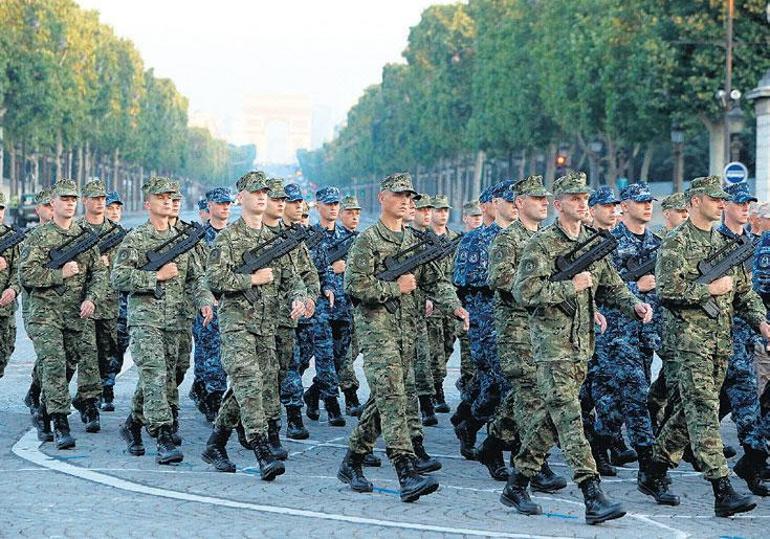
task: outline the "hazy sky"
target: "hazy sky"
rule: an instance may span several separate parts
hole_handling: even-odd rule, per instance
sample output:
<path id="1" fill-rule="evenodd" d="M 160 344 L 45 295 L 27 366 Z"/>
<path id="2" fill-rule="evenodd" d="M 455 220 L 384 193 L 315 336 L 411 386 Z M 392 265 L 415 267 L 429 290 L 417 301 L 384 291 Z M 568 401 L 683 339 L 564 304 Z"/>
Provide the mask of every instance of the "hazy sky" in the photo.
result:
<path id="1" fill-rule="evenodd" d="M 296 93 L 310 96 L 316 108 L 328 107 L 335 124 L 342 121 L 346 112 L 368 85 L 379 82 L 383 64 L 402 60 L 400 55 L 406 44 L 409 28 L 417 23 L 424 8 L 441 0 L 205 0 L 76 0 L 83 8 L 99 10 L 102 21 L 112 26 L 118 35 L 132 40 L 140 52 L 147 67 L 154 67 L 157 76 L 172 78 L 179 90 L 190 99 L 190 108 L 215 115 L 227 125 L 239 114 L 242 96 L 247 93 Z"/>

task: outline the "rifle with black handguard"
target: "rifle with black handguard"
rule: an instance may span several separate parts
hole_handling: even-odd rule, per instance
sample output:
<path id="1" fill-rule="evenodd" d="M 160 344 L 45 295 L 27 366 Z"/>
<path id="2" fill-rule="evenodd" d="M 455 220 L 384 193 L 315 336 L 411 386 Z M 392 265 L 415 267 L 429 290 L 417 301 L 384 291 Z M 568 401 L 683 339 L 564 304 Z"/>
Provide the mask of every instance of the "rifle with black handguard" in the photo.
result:
<path id="1" fill-rule="evenodd" d="M 177 234 L 173 237 L 157 247 L 146 252 L 145 257 L 149 261 L 138 269 L 145 271 L 159 271 L 164 265 L 173 261 L 178 257 L 194 248 L 205 237 L 205 228 L 199 223 L 188 223 L 180 221 L 181 228 L 177 229 Z M 162 287 L 160 282 L 157 281 L 153 295 L 157 299 L 161 299 L 165 296 L 165 291 Z"/>
<path id="2" fill-rule="evenodd" d="M 327 253 L 328 263 L 332 264 L 337 261 L 342 259 L 348 254 L 349 250 L 358 234 L 358 231 L 351 231 L 348 235 L 329 246 Z"/>
<path id="3" fill-rule="evenodd" d="M 307 236 L 304 242 L 307 248 L 311 250 L 315 248 L 325 237 L 325 231 L 314 227 L 309 227 L 302 225 L 307 231 Z"/>
<path id="4" fill-rule="evenodd" d="M 23 241 L 26 236 L 27 230 L 13 225 L 0 236 L 0 256 L 5 256 L 5 253 Z M 4 291 L 10 283 L 10 281 L 13 276 L 9 267 L 8 277 L 2 288 L 0 288 L 0 292 Z"/>
<path id="5" fill-rule="evenodd" d="M 49 261 L 43 266 L 48 269 L 60 269 L 67 263 L 75 259 L 76 257 L 94 247 L 99 242 L 99 236 L 86 228 L 82 228 L 81 233 L 76 236 L 69 239 L 64 244 L 49 251 Z M 55 291 L 60 295 L 64 294 L 66 290 L 66 284 L 55 286 Z"/>
<path id="6" fill-rule="evenodd" d="M 617 239 L 607 231 L 598 230 L 595 234 L 579 244 L 566 254 L 558 256 L 556 260 L 557 271 L 549 277 L 550 282 L 554 282 L 570 280 L 578 274 L 584 272 L 594 263 L 602 259 L 615 250 L 618 244 Z M 573 299 L 568 299 L 557 306 L 569 317 L 573 317 L 577 309 L 577 304 Z M 597 240 L 601 240 L 583 253 L 573 259 L 581 250 Z"/>
<path id="7" fill-rule="evenodd" d="M 402 275 L 412 272 L 422 265 L 438 260 L 451 253 L 456 245 L 453 240 L 449 241 L 434 234 L 433 237 L 425 233 L 417 234 L 420 242 L 392 256 L 386 257 L 383 262 L 385 269 L 375 274 L 375 278 L 393 283 Z M 397 298 L 391 298 L 384 303 L 386 308 L 392 315 L 396 312 L 401 301 Z"/>
<path id="8" fill-rule="evenodd" d="M 313 233 L 310 229 L 301 225 L 294 224 L 283 229 L 278 235 L 248 251 L 244 252 L 242 256 L 242 264 L 234 269 L 234 273 L 250 275 L 259 270 L 270 266 L 274 260 L 289 253 L 301 245 Z M 249 289 L 241 293 L 254 305 L 258 300 L 258 289 L 253 286 Z"/>
<path id="9" fill-rule="evenodd" d="M 729 273 L 733 268 L 742 264 L 754 254 L 756 247 L 760 240 L 759 236 L 752 239 L 749 234 L 743 234 L 729 239 L 733 240 L 718 250 L 706 259 L 698 263 L 698 268 L 700 275 L 694 282 L 707 285 Z M 715 299 L 712 295 L 702 307 L 710 318 L 717 319 L 721 311 Z"/>
<path id="10" fill-rule="evenodd" d="M 620 273 L 621 277 L 624 282 L 637 282 L 642 276 L 653 274 L 655 269 L 658 248 L 656 248 L 641 254 L 637 257 L 631 257 L 627 259 L 625 266 Z"/>
<path id="11" fill-rule="evenodd" d="M 112 223 L 113 226 L 108 229 L 107 231 L 100 235 L 100 240 L 98 244 L 100 255 L 104 255 L 121 243 L 129 231 L 117 223 Z"/>

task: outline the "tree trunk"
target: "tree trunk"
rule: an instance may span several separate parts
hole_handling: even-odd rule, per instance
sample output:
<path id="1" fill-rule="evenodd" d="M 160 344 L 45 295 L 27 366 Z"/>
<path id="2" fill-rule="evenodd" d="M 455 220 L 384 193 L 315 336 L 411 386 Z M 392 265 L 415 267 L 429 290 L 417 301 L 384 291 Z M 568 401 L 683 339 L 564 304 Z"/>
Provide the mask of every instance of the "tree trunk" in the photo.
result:
<path id="1" fill-rule="evenodd" d="M 9 173 L 11 189 L 11 197 L 18 196 L 19 192 L 18 181 L 17 168 L 16 150 L 15 146 L 12 142 L 9 146 Z"/>
<path id="2" fill-rule="evenodd" d="M 119 187 L 119 163 L 120 165 L 119 154 L 120 151 L 117 147 L 114 151 L 113 159 L 112 190 L 117 190 Z"/>
<path id="3" fill-rule="evenodd" d="M 616 190 L 618 169 L 616 144 L 615 140 L 609 137 L 606 137 L 607 151 L 607 155 L 606 159 L 608 164 L 607 173 L 607 181 L 609 186 L 614 190 Z"/>
<path id="4" fill-rule="evenodd" d="M 63 178 L 63 166 L 62 161 L 63 147 L 62 134 L 61 129 L 58 129 L 56 136 L 56 152 L 55 156 L 56 180 Z"/>
<path id="5" fill-rule="evenodd" d="M 90 142 L 87 140 L 85 144 L 85 149 L 83 150 L 84 154 L 84 160 L 83 175 L 81 179 L 81 183 L 85 183 L 86 179 L 91 175 L 91 163 Z"/>
<path id="6" fill-rule="evenodd" d="M 654 152 L 654 146 L 652 142 L 649 142 L 647 145 L 642 162 L 640 173 L 640 180 L 647 182 L 649 177 L 649 171 L 651 164 Z"/>
<path id="7" fill-rule="evenodd" d="M 481 183 L 484 165 L 484 163 L 486 156 L 485 152 L 483 150 L 479 150 L 476 154 L 473 179 L 472 190 L 471 194 L 472 198 L 477 199 L 481 192 Z"/>
<path id="8" fill-rule="evenodd" d="M 546 157 L 546 161 L 545 182 L 547 187 L 551 187 L 555 178 L 556 166 L 555 161 L 558 149 L 556 143 L 551 143 L 549 144 L 547 153 Z"/>

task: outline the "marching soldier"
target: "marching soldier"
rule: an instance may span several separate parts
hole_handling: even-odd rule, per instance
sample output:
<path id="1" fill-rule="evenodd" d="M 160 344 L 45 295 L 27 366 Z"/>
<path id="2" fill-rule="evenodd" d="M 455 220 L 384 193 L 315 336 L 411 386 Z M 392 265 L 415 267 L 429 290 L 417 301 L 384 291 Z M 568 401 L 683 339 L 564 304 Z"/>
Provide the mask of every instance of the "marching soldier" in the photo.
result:
<path id="1" fill-rule="evenodd" d="M 17 304 L 17 299 L 21 290 L 18 275 L 20 249 L 18 245 L 0 253 L 0 378 L 3 378 L 4 370 L 14 350 L 16 335 L 16 326 L 15 315 Z M 6 206 L 4 194 L 0 192 L 0 238 L 7 234 L 14 234 L 13 229 L 3 224 Z"/>

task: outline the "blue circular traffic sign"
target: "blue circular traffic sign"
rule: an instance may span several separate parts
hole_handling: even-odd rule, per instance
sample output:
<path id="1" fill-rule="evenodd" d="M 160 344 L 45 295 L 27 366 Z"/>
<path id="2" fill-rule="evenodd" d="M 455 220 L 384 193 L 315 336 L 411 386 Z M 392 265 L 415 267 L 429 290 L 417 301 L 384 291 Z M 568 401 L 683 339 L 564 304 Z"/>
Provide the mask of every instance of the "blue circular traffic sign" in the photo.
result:
<path id="1" fill-rule="evenodd" d="M 723 174 L 726 182 L 730 184 L 735 184 L 745 182 L 748 178 L 748 169 L 743 163 L 735 161 L 737 162 L 730 162 L 725 166 Z"/>

